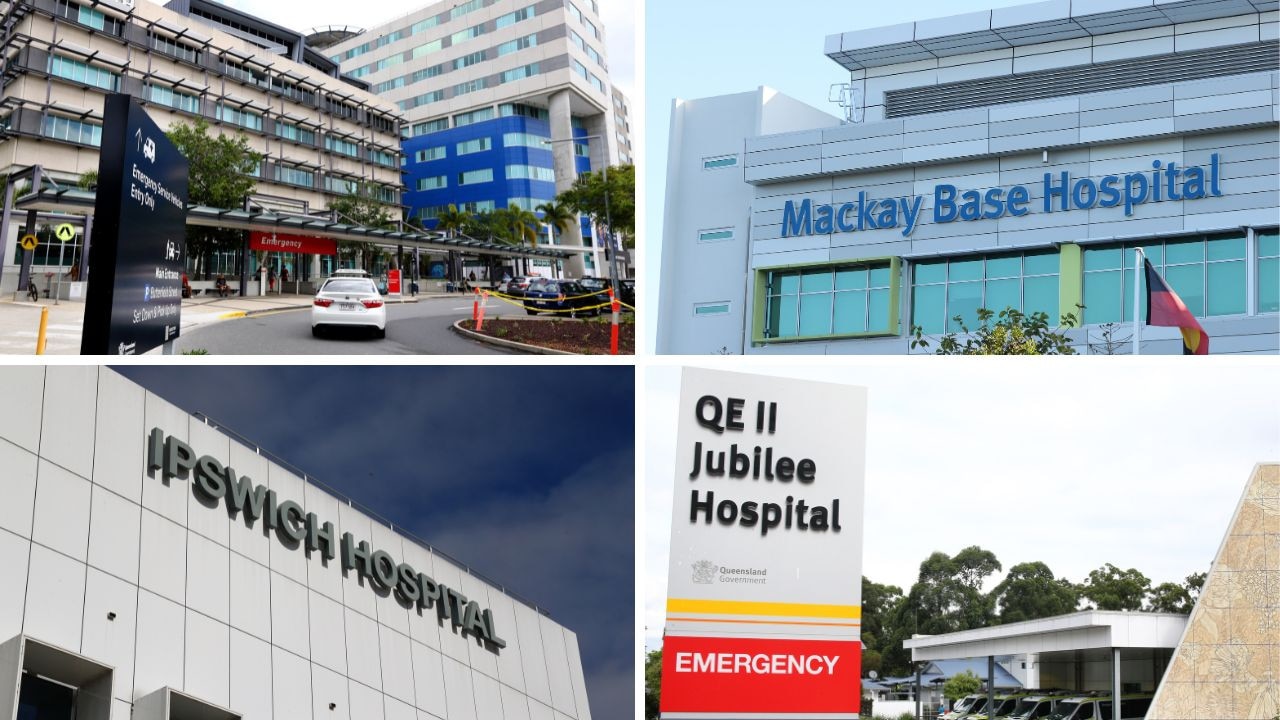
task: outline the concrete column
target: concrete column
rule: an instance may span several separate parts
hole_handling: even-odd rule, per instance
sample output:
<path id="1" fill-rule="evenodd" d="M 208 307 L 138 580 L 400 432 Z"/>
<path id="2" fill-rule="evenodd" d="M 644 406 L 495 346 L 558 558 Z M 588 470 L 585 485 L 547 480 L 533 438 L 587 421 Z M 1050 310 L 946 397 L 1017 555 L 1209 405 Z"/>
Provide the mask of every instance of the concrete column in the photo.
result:
<path id="1" fill-rule="evenodd" d="M 1112 717 L 1116 718 L 1121 717 L 1120 713 L 1121 707 L 1121 690 L 1122 686 L 1121 677 L 1121 649 L 1117 647 L 1113 649 L 1113 654 L 1112 713 Z"/>
<path id="2" fill-rule="evenodd" d="M 1040 679 L 1039 656 L 1037 653 L 1028 653 L 1025 657 L 1026 669 L 1025 678 L 1025 687 L 1030 688 L 1040 688 Z"/>
<path id="3" fill-rule="evenodd" d="M 10 178 L 7 182 L 3 200 L 3 206 L 0 210 L 0 277 L 2 277 L 3 268 L 8 256 L 7 246 L 10 232 L 12 207 L 17 180 Z"/>
<path id="4" fill-rule="evenodd" d="M 82 282 L 88 281 L 89 255 L 91 247 L 93 221 L 94 215 L 85 215 L 83 234 L 81 255 L 79 267 L 79 277 Z"/>
<path id="5" fill-rule="evenodd" d="M 25 293 L 31 274 L 31 270 L 34 254 L 32 250 L 23 250 L 21 258 L 18 293 Z M 27 220 L 25 228 L 25 233 L 35 235 L 37 231 L 38 214 L 36 210 L 30 210 L 27 214 Z"/>
<path id="6" fill-rule="evenodd" d="M 553 169 L 556 180 L 555 185 L 557 194 L 570 189 L 577 177 L 574 148 L 575 143 L 567 141 L 572 138 L 572 127 L 570 97 L 570 90 L 560 90 L 549 97 L 549 116 L 552 141 Z M 579 223 L 572 223 L 569 229 L 560 235 L 563 245 L 570 248 L 583 248 L 583 240 Z M 585 274 L 585 268 L 581 255 L 576 253 L 566 261 L 566 275 L 574 279 Z M 563 140 L 567 142 L 554 142 Z"/>
<path id="7" fill-rule="evenodd" d="M 321 276 L 321 255 L 315 254 L 311 255 L 310 266 L 310 272 L 309 279 L 314 282 Z"/>

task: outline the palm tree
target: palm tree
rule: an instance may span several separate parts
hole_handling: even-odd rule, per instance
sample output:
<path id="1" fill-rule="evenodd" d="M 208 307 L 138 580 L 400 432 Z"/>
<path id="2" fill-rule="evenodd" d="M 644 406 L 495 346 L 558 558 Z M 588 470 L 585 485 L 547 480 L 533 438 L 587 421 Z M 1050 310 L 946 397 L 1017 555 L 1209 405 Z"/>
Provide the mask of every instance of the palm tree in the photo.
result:
<path id="1" fill-rule="evenodd" d="M 506 211 L 509 220 L 512 233 L 512 239 L 517 243 L 523 246 L 525 240 L 529 241 L 536 249 L 537 243 L 539 219 L 534 213 L 521 207 L 513 202 Z M 528 257 L 524 261 L 525 274 L 528 275 Z"/>
<path id="2" fill-rule="evenodd" d="M 536 211 L 543 213 L 543 222 L 551 225 L 552 243 L 555 244 L 556 232 L 565 232 L 578 220 L 578 216 L 565 205 L 553 200 L 537 206 Z"/>
<path id="3" fill-rule="evenodd" d="M 465 212 L 459 211 L 455 204 L 449 204 L 446 210 L 439 212 L 436 219 L 437 221 L 436 229 L 445 233 L 450 238 L 454 237 L 456 232 L 462 229 L 464 225 L 468 222 L 470 218 Z"/>

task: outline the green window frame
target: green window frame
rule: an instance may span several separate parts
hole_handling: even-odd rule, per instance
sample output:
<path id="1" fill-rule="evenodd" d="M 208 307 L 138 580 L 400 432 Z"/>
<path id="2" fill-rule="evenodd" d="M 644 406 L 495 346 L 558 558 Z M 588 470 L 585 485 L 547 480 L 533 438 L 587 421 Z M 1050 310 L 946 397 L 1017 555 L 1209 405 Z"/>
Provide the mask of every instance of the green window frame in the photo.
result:
<path id="1" fill-rule="evenodd" d="M 755 316 L 753 326 L 753 342 L 758 344 L 798 341 L 899 335 L 900 261 L 897 257 L 863 259 L 757 269 L 755 279 Z"/>
<path id="2" fill-rule="evenodd" d="M 1133 322 L 1134 247 L 1141 247 L 1146 257 L 1193 314 L 1199 318 L 1247 314 L 1247 240 L 1244 231 L 1152 240 L 1146 243 L 1107 244 L 1082 247 L 1084 324 Z M 1145 317 L 1146 307 L 1145 275 L 1140 274 L 1139 315 Z"/>
<path id="3" fill-rule="evenodd" d="M 984 307 L 996 316 L 1007 307 L 1029 314 L 1045 311 L 1053 325 L 1059 321 L 1060 277 L 1061 262 L 1058 249 L 1054 248 L 1020 253 L 979 254 L 915 260 L 912 264 L 912 327 L 920 327 L 924 333 L 961 332 L 961 323 L 972 330 L 979 326 L 977 310 Z"/>
<path id="4" fill-rule="evenodd" d="M 245 110 L 233 108 L 219 103 L 218 110 L 218 119 L 223 121 L 232 123 L 239 126 L 259 131 L 262 131 L 262 118 L 259 114 Z"/>
<path id="5" fill-rule="evenodd" d="M 447 187 L 447 176 L 433 176 L 421 178 L 416 182 L 416 190 L 421 191 L 439 189 Z"/>
<path id="6" fill-rule="evenodd" d="M 1275 228 L 1256 230 L 1257 262 L 1257 280 L 1256 301 L 1258 314 L 1280 312 L 1280 232 Z"/>

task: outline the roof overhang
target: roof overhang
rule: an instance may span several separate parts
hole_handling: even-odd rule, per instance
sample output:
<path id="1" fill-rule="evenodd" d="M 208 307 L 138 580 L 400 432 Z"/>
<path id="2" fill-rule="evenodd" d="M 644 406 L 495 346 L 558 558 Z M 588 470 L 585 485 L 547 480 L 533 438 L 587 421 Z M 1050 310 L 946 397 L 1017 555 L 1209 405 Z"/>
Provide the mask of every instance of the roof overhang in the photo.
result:
<path id="1" fill-rule="evenodd" d="M 510 257 L 567 258 L 583 249 L 514 246 L 468 238 L 447 238 L 442 233 L 390 230 L 359 226 L 333 221 L 325 217 L 215 208 L 189 204 L 186 223 L 190 226 L 215 227 L 233 230 L 296 234 L 345 241 L 367 242 L 387 246 L 400 246 L 431 251 L 452 251 Z M 96 195 L 93 191 L 68 187 L 56 189 L 43 188 L 15 200 L 14 207 L 19 210 L 88 215 L 94 212 Z"/>
<path id="2" fill-rule="evenodd" d="M 1047 1 L 826 36 L 825 55 L 850 71 L 1042 43 L 1277 10 L 1280 0 L 1114 0 L 1083 2 L 1067 0 Z"/>
<path id="3" fill-rule="evenodd" d="M 1088 610 L 1067 615 L 938 635 L 914 637 L 903 642 L 904 648 L 911 650 L 913 661 L 945 660 L 949 659 L 1112 648 L 1175 648 L 1183 635 L 1188 616 L 1177 614 Z"/>

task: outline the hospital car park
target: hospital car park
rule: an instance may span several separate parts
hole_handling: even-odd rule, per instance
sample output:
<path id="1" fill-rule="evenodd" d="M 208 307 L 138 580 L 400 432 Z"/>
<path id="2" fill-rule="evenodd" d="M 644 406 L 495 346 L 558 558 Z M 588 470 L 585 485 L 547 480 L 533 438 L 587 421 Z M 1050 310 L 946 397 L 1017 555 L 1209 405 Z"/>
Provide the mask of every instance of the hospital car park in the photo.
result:
<path id="1" fill-rule="evenodd" d="M 839 16 L 814 22 L 813 46 L 825 35 L 825 55 L 848 72 L 839 117 L 766 87 L 730 95 L 673 101 L 664 208 L 657 342 L 658 353 L 833 354 L 898 354 L 910 352 L 914 326 L 933 336 L 960 329 L 957 314 L 974 328 L 978 309 L 1044 312 L 1052 323 L 1073 312 L 1083 325 L 1066 333 L 1077 352 L 1087 352 L 1106 325 L 1134 320 L 1134 251 L 1140 248 L 1211 338 L 1210 353 L 1272 354 L 1280 351 L 1280 41 L 1280 12 L 1267 0 L 1133 0 L 1112 4 L 1041 2 L 843 33 Z M 1161 354 L 1182 352 L 1176 328 L 1146 328 L 1141 352 Z"/>

